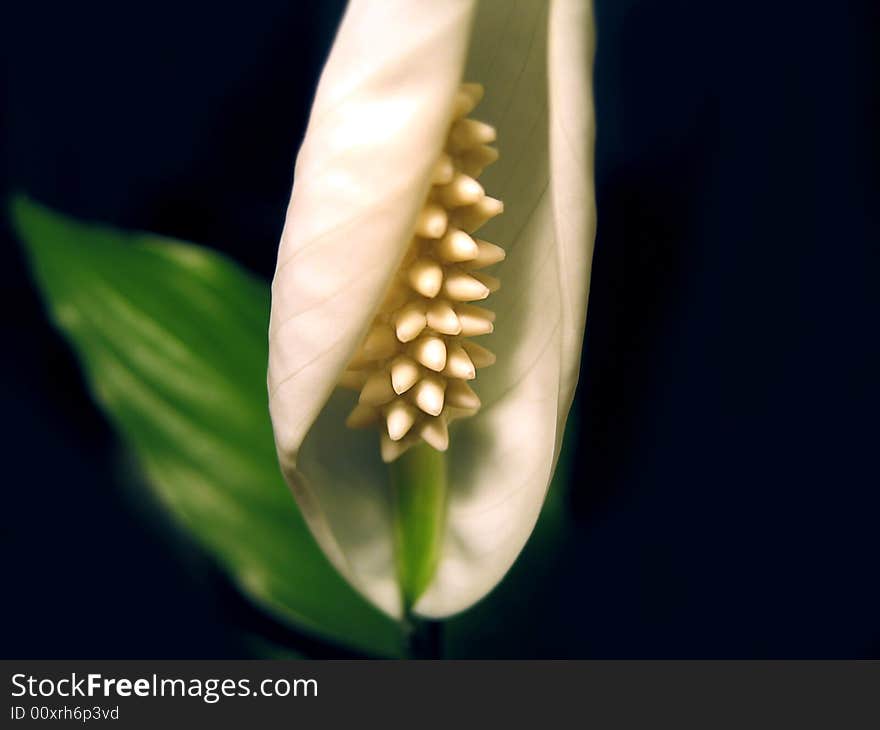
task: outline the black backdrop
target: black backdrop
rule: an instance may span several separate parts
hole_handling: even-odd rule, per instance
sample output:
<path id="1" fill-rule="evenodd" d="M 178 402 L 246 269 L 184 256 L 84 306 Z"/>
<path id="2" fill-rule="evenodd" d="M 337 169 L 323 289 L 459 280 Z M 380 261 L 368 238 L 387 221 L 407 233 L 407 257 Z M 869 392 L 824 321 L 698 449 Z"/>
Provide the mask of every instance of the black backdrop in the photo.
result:
<path id="1" fill-rule="evenodd" d="M 879 152 L 878 4 L 726 3 L 596 0 L 600 43 L 596 62 L 598 234 L 578 416 L 581 424 L 571 505 L 581 532 L 568 557 L 572 579 L 553 599 L 572 599 L 584 614 L 570 645 L 547 649 L 554 657 L 880 657 L 880 481 L 877 477 L 877 313 Z M 3 127 L 7 190 L 21 190 L 72 215 L 185 238 L 223 251 L 269 279 L 310 97 L 344 3 L 257 1 L 238 6 L 157 1 L 149 3 L 21 3 L 3 22 L 7 63 Z M 251 655 L 262 640 L 284 641 L 321 657 L 341 652 L 287 635 L 247 606 L 202 556 L 152 515 L 107 423 L 90 401 L 71 353 L 47 322 L 12 235 L 4 222 L 2 379 L 4 436 L 2 654 L 12 657 L 237 657 Z"/>

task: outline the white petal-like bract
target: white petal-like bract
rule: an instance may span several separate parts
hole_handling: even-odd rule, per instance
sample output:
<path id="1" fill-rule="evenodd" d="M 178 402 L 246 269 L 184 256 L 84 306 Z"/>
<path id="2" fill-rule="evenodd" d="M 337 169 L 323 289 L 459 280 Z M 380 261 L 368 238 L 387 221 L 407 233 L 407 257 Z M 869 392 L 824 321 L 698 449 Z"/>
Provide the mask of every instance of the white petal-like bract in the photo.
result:
<path id="1" fill-rule="evenodd" d="M 496 585 L 519 554 L 535 524 L 553 472 L 577 376 L 586 305 L 595 221 L 592 176 L 593 120 L 591 86 L 593 27 L 589 0 L 382 0 L 351 0 L 319 83 L 307 132 L 296 163 L 294 189 L 281 242 L 272 293 L 269 376 L 270 407 L 282 469 L 315 536 L 334 565 L 361 592 L 389 615 L 400 617 L 403 605 L 396 581 L 387 468 L 380 457 L 375 430 L 346 428 L 348 413 L 361 427 L 379 422 L 380 400 L 402 394 L 434 410 L 446 400 L 466 408 L 483 403 L 478 414 L 446 426 L 429 420 L 415 427 L 416 413 L 403 406 L 385 407 L 386 455 L 412 433 L 448 451 L 449 497 L 446 530 L 437 574 L 415 606 L 416 613 L 441 618 L 468 608 Z M 380 352 L 387 334 L 369 329 L 414 234 L 440 238 L 447 224 L 444 209 L 421 211 L 432 182 L 445 185 L 441 204 L 458 204 L 488 193 L 459 224 L 465 231 L 505 209 L 476 235 L 442 242 L 447 260 L 479 254 L 492 263 L 504 287 L 491 295 L 494 323 L 475 306 L 458 323 L 440 306 L 389 323 L 387 336 L 413 341 L 412 355 L 396 357 L 353 414 L 363 379 L 344 370 L 365 338 Z M 441 155 L 462 80 L 482 83 L 486 94 L 473 116 L 487 124 L 452 132 L 449 143 L 454 151 L 456 134 L 496 138 L 500 156 L 480 148 L 468 153 L 465 173 L 454 173 Z M 425 326 L 454 334 L 457 326 L 478 329 L 482 340 L 444 351 L 419 339 Z M 493 276 L 473 275 L 463 265 L 460 276 L 441 282 L 460 298 L 480 298 L 496 287 Z M 429 384 L 455 372 L 454 387 L 434 392 Z M 413 371 L 423 365 L 438 372 L 414 384 Z M 495 361 L 491 369 L 468 384 L 475 369 Z M 505 254 L 479 241 L 498 242 Z"/>

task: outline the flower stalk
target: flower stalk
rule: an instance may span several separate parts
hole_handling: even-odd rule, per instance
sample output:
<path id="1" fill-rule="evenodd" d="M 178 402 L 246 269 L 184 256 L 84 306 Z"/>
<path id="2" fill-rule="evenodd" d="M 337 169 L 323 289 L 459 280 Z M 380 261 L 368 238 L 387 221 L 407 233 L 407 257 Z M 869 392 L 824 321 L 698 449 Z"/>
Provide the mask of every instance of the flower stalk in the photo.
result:
<path id="1" fill-rule="evenodd" d="M 393 530 L 395 559 L 399 584 L 403 595 L 404 610 L 407 614 L 433 578 L 440 556 L 445 523 L 447 496 L 446 456 L 425 442 L 413 447 L 389 465 L 393 508 Z"/>
<path id="2" fill-rule="evenodd" d="M 423 619 L 411 614 L 405 618 L 403 623 L 404 637 L 404 654 L 408 659 L 419 660 L 435 660 L 443 658 L 443 625 L 441 621 Z"/>

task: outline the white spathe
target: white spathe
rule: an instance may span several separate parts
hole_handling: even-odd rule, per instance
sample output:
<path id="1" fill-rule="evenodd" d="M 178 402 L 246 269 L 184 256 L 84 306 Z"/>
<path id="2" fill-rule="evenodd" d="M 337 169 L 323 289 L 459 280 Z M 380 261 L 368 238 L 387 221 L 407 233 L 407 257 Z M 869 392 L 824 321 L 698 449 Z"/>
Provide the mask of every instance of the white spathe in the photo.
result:
<path id="1" fill-rule="evenodd" d="M 357 395 L 334 387 L 364 336 L 407 247 L 430 184 L 431 171 L 444 143 L 455 93 L 463 79 L 483 84 L 487 93 L 474 115 L 497 128 L 500 158 L 479 180 L 489 195 L 504 201 L 506 211 L 480 231 L 480 236 L 505 247 L 508 257 L 497 268 L 504 287 L 491 298 L 496 317 L 494 332 L 479 339 L 497 355 L 497 362 L 471 382 L 484 404 L 478 415 L 454 423 L 447 455 L 450 493 L 446 533 L 437 574 L 415 606 L 416 613 L 437 619 L 463 610 L 487 594 L 510 568 L 534 527 L 553 472 L 578 373 L 595 229 L 592 88 L 593 21 L 590 0 L 351 0 L 319 83 L 308 129 L 297 160 L 294 189 L 281 242 L 272 293 L 269 375 L 270 408 L 282 470 L 314 535 L 334 565 L 366 597 L 391 616 L 401 617 L 402 601 L 395 574 L 387 466 L 380 460 L 376 432 L 351 430 L 343 425 Z"/>

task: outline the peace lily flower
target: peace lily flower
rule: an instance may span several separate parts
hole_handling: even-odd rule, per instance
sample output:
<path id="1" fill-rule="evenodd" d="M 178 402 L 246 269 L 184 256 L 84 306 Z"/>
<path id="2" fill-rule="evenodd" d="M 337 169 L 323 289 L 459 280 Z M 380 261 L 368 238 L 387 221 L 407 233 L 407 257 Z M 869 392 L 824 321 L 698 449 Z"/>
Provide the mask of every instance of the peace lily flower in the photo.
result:
<path id="1" fill-rule="evenodd" d="M 522 549 L 537 520 L 556 463 L 578 373 L 595 226 L 591 76 L 593 38 L 590 0 L 430 0 L 351 0 L 318 86 L 307 132 L 296 163 L 294 189 L 279 250 L 272 295 L 269 374 L 270 407 L 281 468 L 314 535 L 333 564 L 363 595 L 391 616 L 447 617 L 474 604 L 500 581 Z"/>

